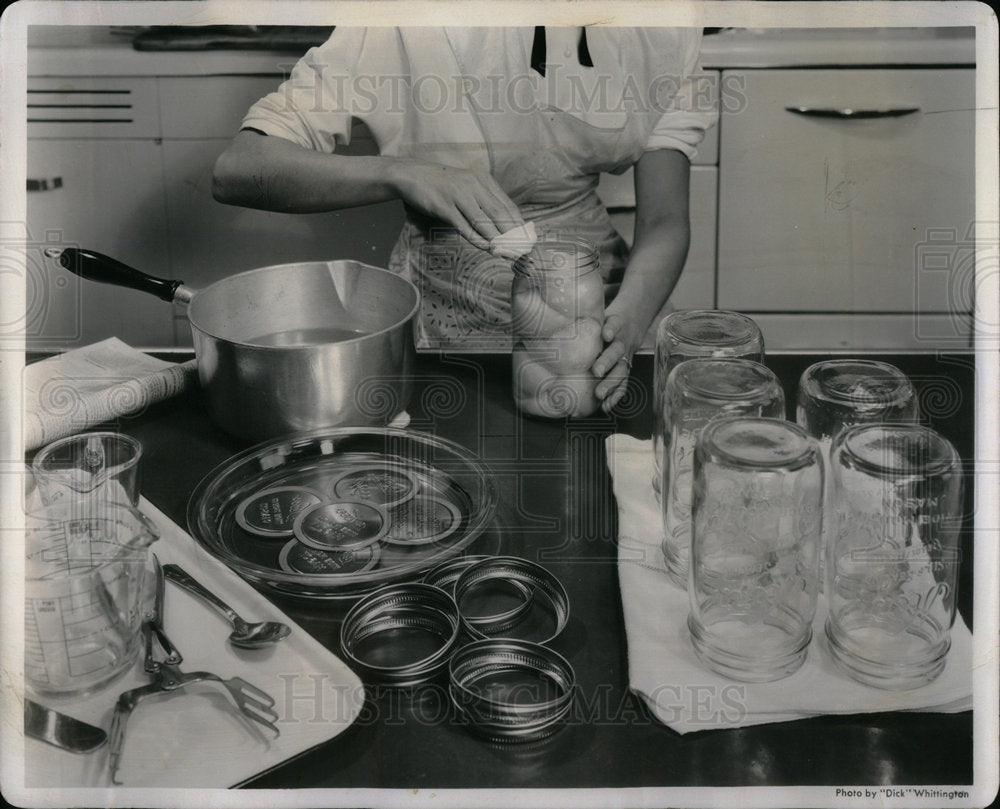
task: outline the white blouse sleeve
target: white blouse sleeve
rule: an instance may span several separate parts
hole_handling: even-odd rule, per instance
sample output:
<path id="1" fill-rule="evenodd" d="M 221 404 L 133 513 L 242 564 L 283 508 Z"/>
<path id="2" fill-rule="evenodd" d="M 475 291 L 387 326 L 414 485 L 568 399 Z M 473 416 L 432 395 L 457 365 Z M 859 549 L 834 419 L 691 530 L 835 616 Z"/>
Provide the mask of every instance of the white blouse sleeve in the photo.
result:
<path id="1" fill-rule="evenodd" d="M 308 51 L 293 68 L 288 78 L 273 92 L 256 102 L 245 116 L 241 127 L 255 129 L 270 135 L 284 138 L 306 148 L 329 153 L 350 142 L 352 119 L 363 108 L 358 90 L 365 85 L 358 77 L 364 61 L 362 57 L 366 47 L 371 48 L 368 28 L 337 27 L 327 42 Z"/>
<path id="2" fill-rule="evenodd" d="M 684 51 L 684 74 L 673 80 L 677 90 L 666 104 L 666 110 L 652 130 L 644 150 L 675 149 L 692 159 L 708 128 L 716 124 L 718 119 L 718 89 L 713 75 L 701 71 L 698 61 L 701 38 L 700 31 L 684 32 L 682 39 Z"/>

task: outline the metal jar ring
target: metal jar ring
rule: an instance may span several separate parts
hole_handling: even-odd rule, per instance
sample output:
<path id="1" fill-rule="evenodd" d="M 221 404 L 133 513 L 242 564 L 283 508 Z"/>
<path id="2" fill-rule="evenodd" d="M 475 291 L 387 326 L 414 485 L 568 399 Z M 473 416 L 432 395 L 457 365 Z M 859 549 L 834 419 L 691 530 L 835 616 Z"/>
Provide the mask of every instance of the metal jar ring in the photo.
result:
<path id="1" fill-rule="evenodd" d="M 489 615 L 464 616 L 469 623 L 491 636 L 512 628 L 518 624 L 529 611 L 532 605 L 534 590 L 519 581 L 506 581 L 510 586 L 521 595 L 522 601 L 511 609 Z M 494 558 L 486 555 L 469 555 L 448 560 L 431 569 L 423 578 L 423 582 L 443 589 L 454 596 L 455 584 L 463 572 L 472 564 Z"/>
<path id="2" fill-rule="evenodd" d="M 526 559 L 514 557 L 492 557 L 469 565 L 460 575 L 455 584 L 454 599 L 459 608 L 459 618 L 463 628 L 473 639 L 488 639 L 488 635 L 461 613 L 461 604 L 464 596 L 481 581 L 502 580 L 506 582 L 517 582 L 531 589 L 536 593 L 541 592 L 549 601 L 555 614 L 556 626 L 551 636 L 537 643 L 542 644 L 550 642 L 562 632 L 568 622 L 570 608 L 568 596 L 563 586 L 553 574 L 543 567 Z"/>
<path id="3" fill-rule="evenodd" d="M 355 669 L 371 682 L 407 687 L 428 681 L 446 667 L 459 639 L 460 631 L 458 609 L 453 598 L 442 589 L 422 583 L 404 583 L 384 586 L 363 598 L 347 613 L 341 626 L 340 641 L 344 655 Z M 380 665 L 367 662 L 356 654 L 357 646 L 364 640 L 378 633 L 402 627 L 417 628 L 440 637 L 441 643 L 435 651 L 420 660 L 396 665 Z"/>

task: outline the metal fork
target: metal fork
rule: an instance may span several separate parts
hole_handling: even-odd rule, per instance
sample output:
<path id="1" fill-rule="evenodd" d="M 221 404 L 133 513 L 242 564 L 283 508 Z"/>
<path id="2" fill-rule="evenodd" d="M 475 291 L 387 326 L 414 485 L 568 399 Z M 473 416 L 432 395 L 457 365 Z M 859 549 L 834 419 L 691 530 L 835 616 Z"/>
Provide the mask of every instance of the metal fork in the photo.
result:
<path id="1" fill-rule="evenodd" d="M 208 671 L 182 672 L 179 667 L 182 657 L 166 635 L 161 624 L 163 596 L 163 582 L 162 571 L 156 561 L 157 584 L 155 605 L 143 626 L 146 647 L 145 670 L 154 676 L 153 682 L 122 693 L 119 697 L 113 714 L 109 735 L 109 766 L 112 783 L 120 784 L 117 775 L 124 746 L 127 721 L 137 705 L 146 698 L 178 690 L 195 683 L 206 683 L 220 686 L 251 730 L 259 733 L 256 723 L 273 732 L 275 739 L 281 734 L 275 723 L 279 717 L 273 710 L 274 700 L 268 694 L 239 677 L 224 679 Z M 160 646 L 164 659 L 156 659 L 155 646 Z"/>

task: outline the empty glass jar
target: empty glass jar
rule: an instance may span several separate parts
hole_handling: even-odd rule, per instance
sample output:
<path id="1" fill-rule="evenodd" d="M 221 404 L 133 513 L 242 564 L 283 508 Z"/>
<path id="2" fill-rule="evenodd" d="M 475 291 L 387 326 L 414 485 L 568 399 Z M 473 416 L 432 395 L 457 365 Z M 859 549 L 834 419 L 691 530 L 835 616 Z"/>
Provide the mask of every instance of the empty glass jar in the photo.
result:
<path id="1" fill-rule="evenodd" d="M 689 590 L 690 611 L 688 624 L 696 653 L 709 668 L 732 678 L 745 681 L 768 681 L 787 676 L 803 665 L 810 643 L 818 589 L 818 554 L 822 514 L 823 460 L 817 443 L 795 424 L 779 420 L 739 417 L 718 419 L 703 429 L 696 444 L 694 467 L 692 551 Z"/>
<path id="2" fill-rule="evenodd" d="M 833 441 L 831 460 L 836 516 L 827 557 L 827 592 L 829 611 L 825 630 L 833 657 L 854 678 L 869 685 L 889 689 L 911 689 L 937 678 L 945 665 L 956 607 L 963 487 L 960 461 L 952 444 L 929 428 L 908 424 L 877 424 L 847 428 Z"/>
<path id="3" fill-rule="evenodd" d="M 662 469 L 661 500 L 664 537 L 662 548 L 668 574 L 679 586 L 686 587 L 691 543 L 691 493 L 695 444 L 699 431 L 713 419 L 726 415 L 756 416 L 782 419 L 785 412 L 785 402 L 782 388 L 774 373 L 759 363 L 741 359 L 693 359 L 681 363 L 669 373 L 664 392 L 663 463 Z"/>
<path id="4" fill-rule="evenodd" d="M 833 439 L 844 429 L 855 424 L 886 422 L 916 422 L 918 418 L 918 403 L 914 387 L 905 374 L 894 366 L 883 362 L 855 359 L 836 359 L 813 364 L 804 371 L 799 380 L 796 407 L 796 421 L 811 435 L 817 439 L 827 461 Z M 833 514 L 833 491 L 832 476 L 828 476 L 826 483 L 826 511 Z M 825 522 L 823 548 L 829 543 L 828 535 L 834 523 L 832 517 Z M 821 552 L 821 572 L 827 554 Z"/>
<path id="5" fill-rule="evenodd" d="M 913 385 L 902 371 L 888 363 L 854 359 L 838 359 L 813 364 L 803 372 L 799 382 L 796 410 L 796 421 L 827 448 L 838 433 L 846 427 L 860 423 L 891 422 L 915 422 L 918 416 L 917 399 Z"/>
<path id="6" fill-rule="evenodd" d="M 580 417 L 593 413 L 601 404 L 593 393 L 598 380 L 590 368 L 603 349 L 604 288 L 596 250 L 586 242 L 567 239 L 541 241 L 515 262 L 511 296 L 513 393 L 517 406 L 526 413 L 547 417 Z"/>
<path id="7" fill-rule="evenodd" d="M 657 499 L 661 499 L 660 487 L 663 456 L 664 390 L 670 371 L 683 361 L 696 358 L 716 357 L 742 358 L 760 362 L 764 362 L 764 342 L 760 329 L 754 321 L 745 315 L 726 310 L 682 310 L 671 313 L 662 320 L 657 330 L 655 349 L 653 381 L 653 410 L 654 418 L 653 437 L 654 465 L 653 486 Z"/>

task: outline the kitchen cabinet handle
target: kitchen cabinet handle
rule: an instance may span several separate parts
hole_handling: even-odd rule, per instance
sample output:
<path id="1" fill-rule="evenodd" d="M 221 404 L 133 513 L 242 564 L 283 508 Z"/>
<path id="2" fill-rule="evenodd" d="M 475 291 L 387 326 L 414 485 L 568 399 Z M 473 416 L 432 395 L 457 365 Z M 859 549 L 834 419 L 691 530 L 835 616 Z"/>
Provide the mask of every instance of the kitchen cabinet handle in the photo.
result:
<path id="1" fill-rule="evenodd" d="M 36 179 L 28 178 L 26 182 L 26 190 L 29 192 L 36 192 L 54 190 L 63 187 L 63 181 L 62 177 L 55 177 L 50 179 L 46 178 L 40 179 Z"/>
<path id="2" fill-rule="evenodd" d="M 920 112 L 920 107 L 907 107 L 876 109 L 830 108 L 821 108 L 802 106 L 790 106 L 785 108 L 788 112 L 808 117 L 831 118 L 845 120 L 875 119 L 901 117 Z"/>
<path id="3" fill-rule="evenodd" d="M 77 248 L 47 248 L 44 253 L 48 258 L 57 260 L 63 268 L 80 277 L 85 279 L 133 289 L 153 295 L 162 300 L 169 302 L 173 301 L 178 288 L 182 285 L 181 281 L 153 277 L 98 252 Z"/>

